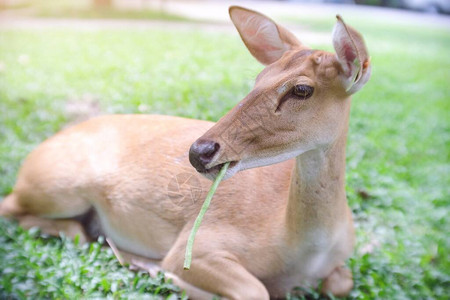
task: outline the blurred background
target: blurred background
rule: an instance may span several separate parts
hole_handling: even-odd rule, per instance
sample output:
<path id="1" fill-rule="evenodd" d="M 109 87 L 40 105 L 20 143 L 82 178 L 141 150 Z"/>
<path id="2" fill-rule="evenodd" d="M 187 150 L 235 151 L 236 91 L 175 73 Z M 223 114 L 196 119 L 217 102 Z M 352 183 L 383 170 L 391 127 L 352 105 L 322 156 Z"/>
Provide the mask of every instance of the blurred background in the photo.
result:
<path id="1" fill-rule="evenodd" d="M 24 8 L 34 6 L 56 5 L 65 6 L 66 9 L 85 9 L 89 6 L 97 8 L 140 9 L 159 7 L 163 10 L 166 4 L 174 1 L 166 0 L 82 0 L 78 1 L 74 0 L 64 0 L 58 1 L 46 0 L 1 0 L 0 4 L 3 9 L 12 8 Z M 318 4 L 325 3 L 348 4 L 365 5 L 415 10 L 430 13 L 450 13 L 450 1 L 446 0 L 279 0 L 279 2 L 313 3 Z M 203 2 L 222 2 L 219 0 L 212 0 L 210 1 L 200 1 Z M 187 3 L 196 1 L 186 0 L 188 1 L 175 1 Z"/>
<path id="2" fill-rule="evenodd" d="M 146 114 L 151 113 L 166 114 L 216 121 L 251 90 L 256 76 L 263 68 L 247 51 L 228 17 L 228 5 L 239 5 L 260 11 L 295 33 L 302 42 L 313 48 L 332 51 L 331 32 L 338 13 L 364 36 L 372 61 L 372 77 L 366 86 L 353 97 L 347 152 L 347 197 L 354 216 L 357 234 L 355 253 L 348 263 L 354 274 L 355 287 L 348 299 L 447 299 L 450 294 L 450 240 L 448 236 L 450 207 L 450 21 L 448 0 L 345 0 L 273 1 L 73 0 L 0 0 L 0 200 L 12 190 L 19 167 L 28 153 L 44 140 L 66 127 L 101 114 L 120 113 Z M 83 247 L 64 238 L 52 239 L 41 237 L 37 230 L 24 231 L 11 222 L 0 219 L 0 299 L 87 299 L 94 298 L 135 299 L 186 299 L 178 288 L 164 281 L 162 277 L 150 278 L 144 274 L 131 272 L 118 264 L 110 250 L 101 247 L 102 241 Z M 316 291 L 308 290 L 308 299 L 320 299 Z"/>

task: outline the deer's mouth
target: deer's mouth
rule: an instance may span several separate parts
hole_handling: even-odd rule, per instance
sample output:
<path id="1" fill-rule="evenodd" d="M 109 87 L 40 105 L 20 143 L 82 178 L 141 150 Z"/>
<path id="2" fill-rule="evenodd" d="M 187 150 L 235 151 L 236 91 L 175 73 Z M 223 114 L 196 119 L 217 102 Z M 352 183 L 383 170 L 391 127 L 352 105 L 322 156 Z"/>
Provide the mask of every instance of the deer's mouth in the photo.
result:
<path id="1" fill-rule="evenodd" d="M 212 167 L 203 169 L 204 170 L 197 170 L 198 172 L 207 178 L 213 180 L 215 179 L 224 165 L 226 163 L 222 163 Z M 239 161 L 231 161 L 229 166 L 225 174 L 224 179 L 227 179 L 231 177 L 239 171 Z"/>

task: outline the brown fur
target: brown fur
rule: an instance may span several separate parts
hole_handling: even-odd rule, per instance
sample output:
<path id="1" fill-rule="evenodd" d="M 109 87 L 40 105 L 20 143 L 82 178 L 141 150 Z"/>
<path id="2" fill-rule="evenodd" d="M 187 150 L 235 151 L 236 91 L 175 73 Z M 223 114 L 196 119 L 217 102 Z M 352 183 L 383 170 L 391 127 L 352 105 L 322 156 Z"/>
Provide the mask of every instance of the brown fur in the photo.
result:
<path id="1" fill-rule="evenodd" d="M 229 13 L 250 51 L 259 60 L 268 65 L 258 77 L 253 91 L 216 124 L 209 122 L 165 116 L 119 115 L 99 117 L 62 131 L 42 144 L 28 156 L 21 169 L 13 192 L 0 205 L 0 215 L 16 217 L 25 226 L 39 225 L 52 235 L 62 230 L 73 236 L 77 233 L 89 238 L 79 223 L 88 224 L 92 218 L 83 217 L 93 210 L 97 213 L 103 232 L 123 251 L 149 259 L 160 267 L 195 299 L 208 299 L 217 294 L 230 299 L 268 299 L 272 297 L 282 297 L 295 286 L 316 286 L 319 279 L 324 279 L 323 290 L 340 296 L 348 294 L 353 285 L 350 271 L 341 266 L 352 252 L 354 237 L 352 219 L 345 195 L 345 148 L 350 108 L 350 94 L 362 87 L 371 72 L 363 39 L 352 29 L 336 30 L 335 41 L 353 45 L 363 68 L 349 67 L 349 75 L 343 72 L 349 65 L 345 57 L 322 51 L 310 51 L 289 32 L 261 14 L 234 6 Z M 194 220 L 211 183 L 189 165 L 188 149 L 198 138 L 216 141 L 221 147 L 207 168 L 212 168 L 228 161 L 234 162 L 227 173 L 228 180 L 222 182 L 196 236 L 191 270 L 183 271 L 184 249 Z M 287 93 L 295 84 L 306 84 L 314 87 L 314 95 L 308 100 L 292 99 Z M 184 182 L 190 184 L 184 192 L 176 188 Z M 352 76 L 359 72 L 356 82 L 350 82 L 345 76 Z M 255 37 L 260 27 L 273 28 Z M 278 110 L 280 97 L 289 97 Z M 343 20 L 338 20 L 338 29 L 343 27 Z M 268 53 L 272 49 L 285 49 Z"/>

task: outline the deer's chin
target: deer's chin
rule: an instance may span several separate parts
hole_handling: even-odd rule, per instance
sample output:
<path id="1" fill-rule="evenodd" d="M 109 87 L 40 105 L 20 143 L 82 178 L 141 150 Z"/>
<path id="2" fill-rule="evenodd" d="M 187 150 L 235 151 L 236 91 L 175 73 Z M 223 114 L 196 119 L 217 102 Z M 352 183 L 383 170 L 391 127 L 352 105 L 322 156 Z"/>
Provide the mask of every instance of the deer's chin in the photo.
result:
<path id="1" fill-rule="evenodd" d="M 310 147 L 299 147 L 288 151 L 282 152 L 277 152 L 275 151 L 269 155 L 264 156 L 247 158 L 240 161 L 239 171 L 256 168 L 263 167 L 279 163 L 292 159 L 308 151 L 314 149 Z"/>
<path id="2" fill-rule="evenodd" d="M 204 172 L 199 173 L 208 179 L 214 181 L 221 169 L 224 164 L 224 163 L 211 167 Z M 224 180 L 230 178 L 236 174 L 240 169 L 240 161 L 232 161 L 229 166 L 227 170 L 223 179 Z"/>

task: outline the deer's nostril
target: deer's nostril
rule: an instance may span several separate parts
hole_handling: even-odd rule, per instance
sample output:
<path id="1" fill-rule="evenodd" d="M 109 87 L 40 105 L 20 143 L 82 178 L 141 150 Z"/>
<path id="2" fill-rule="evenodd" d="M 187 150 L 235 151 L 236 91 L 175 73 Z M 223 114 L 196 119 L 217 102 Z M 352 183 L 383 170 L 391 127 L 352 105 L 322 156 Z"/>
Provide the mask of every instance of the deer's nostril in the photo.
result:
<path id="1" fill-rule="evenodd" d="M 201 158 L 207 159 L 211 159 L 216 153 L 219 150 L 220 146 L 218 143 L 212 142 L 207 142 L 209 143 L 202 144 L 200 148 L 200 154 Z"/>
<path id="2" fill-rule="evenodd" d="M 191 164 L 200 172 L 206 172 L 206 165 L 211 162 L 212 159 L 219 150 L 221 145 L 213 141 L 207 140 L 197 140 L 191 147 L 189 153 L 189 159 Z"/>

